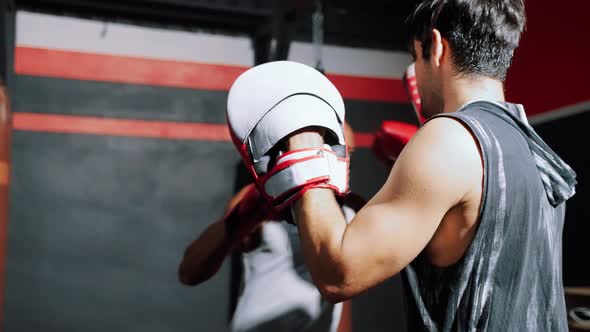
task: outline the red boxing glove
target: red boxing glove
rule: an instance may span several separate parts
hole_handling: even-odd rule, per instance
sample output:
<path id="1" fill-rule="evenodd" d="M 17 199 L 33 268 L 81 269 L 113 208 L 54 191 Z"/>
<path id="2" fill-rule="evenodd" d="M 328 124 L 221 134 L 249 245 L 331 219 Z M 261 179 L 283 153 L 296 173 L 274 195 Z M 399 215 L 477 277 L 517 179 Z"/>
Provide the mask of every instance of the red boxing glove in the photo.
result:
<path id="1" fill-rule="evenodd" d="M 426 118 L 423 116 L 422 109 L 421 100 L 418 89 L 417 84 L 415 69 L 415 63 L 412 63 L 407 69 L 404 75 L 403 80 L 405 86 L 412 105 L 415 112 L 418 118 L 420 124 L 423 124 Z"/>
<path id="2" fill-rule="evenodd" d="M 276 213 L 276 211 L 262 195 L 256 185 L 250 184 L 239 193 L 237 198 L 238 202 L 224 218 L 226 232 L 229 237 L 236 240 L 240 240 L 251 233 L 260 224 L 265 221 L 274 220 L 282 220 L 281 216 Z"/>
<path id="3" fill-rule="evenodd" d="M 397 121 L 384 121 L 379 130 L 375 135 L 375 139 L 372 148 L 375 155 L 378 159 L 386 164 L 386 166 L 391 167 L 405 146 L 418 129 L 418 127 L 414 125 Z"/>

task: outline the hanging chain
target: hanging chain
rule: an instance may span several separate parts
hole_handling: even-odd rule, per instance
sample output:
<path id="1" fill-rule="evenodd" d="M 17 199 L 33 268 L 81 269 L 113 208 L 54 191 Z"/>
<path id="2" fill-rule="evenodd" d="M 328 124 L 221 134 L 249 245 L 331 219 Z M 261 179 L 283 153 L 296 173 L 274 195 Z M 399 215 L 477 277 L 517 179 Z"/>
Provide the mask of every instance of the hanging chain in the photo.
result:
<path id="1" fill-rule="evenodd" d="M 322 8 L 322 4 L 321 0 L 316 0 L 316 7 L 314 12 L 312 15 L 312 40 L 314 52 L 314 56 L 315 64 L 316 69 L 323 72 L 324 69 L 322 60 L 323 58 L 322 52 L 322 48 L 324 41 L 324 17 Z"/>

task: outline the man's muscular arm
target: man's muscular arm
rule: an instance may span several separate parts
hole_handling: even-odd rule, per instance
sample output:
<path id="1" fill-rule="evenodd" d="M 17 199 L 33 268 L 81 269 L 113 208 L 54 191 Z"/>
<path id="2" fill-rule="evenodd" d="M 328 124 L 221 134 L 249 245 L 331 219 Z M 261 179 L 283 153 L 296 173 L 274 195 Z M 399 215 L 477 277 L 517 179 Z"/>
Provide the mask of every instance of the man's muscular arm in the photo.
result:
<path id="1" fill-rule="evenodd" d="M 332 190 L 311 189 L 295 203 L 294 210 L 306 260 L 315 283 L 325 298 L 337 303 L 358 294 L 396 274 L 407 265 L 422 251 L 432 238 L 445 214 L 452 208 L 464 202 L 466 196 L 474 187 L 481 184 L 481 161 L 476 144 L 468 131 L 457 121 L 446 118 L 439 118 L 427 123 L 412 139 L 400 155 L 383 187 L 356 216 L 347 227 Z M 321 143 L 321 136 L 310 132 L 290 138 L 289 149 L 300 148 L 307 145 Z"/>

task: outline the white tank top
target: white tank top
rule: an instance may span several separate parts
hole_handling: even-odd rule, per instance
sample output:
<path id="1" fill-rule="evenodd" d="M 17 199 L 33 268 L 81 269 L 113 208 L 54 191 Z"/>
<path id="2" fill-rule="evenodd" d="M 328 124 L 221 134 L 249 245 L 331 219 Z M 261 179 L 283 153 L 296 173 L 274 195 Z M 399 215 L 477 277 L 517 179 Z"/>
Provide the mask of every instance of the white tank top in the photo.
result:
<path id="1" fill-rule="evenodd" d="M 233 317 L 230 323 L 230 332 L 261 332 L 265 331 L 280 332 L 296 331 L 315 332 L 336 332 L 339 323 L 342 309 L 342 304 L 333 305 L 323 300 L 319 292 L 312 282 L 308 271 L 304 264 L 302 252 L 296 226 L 291 225 L 284 222 L 267 222 L 261 228 L 261 243 L 256 249 L 243 254 L 243 285 Z M 349 222 L 354 216 L 354 210 L 345 206 L 342 211 Z"/>

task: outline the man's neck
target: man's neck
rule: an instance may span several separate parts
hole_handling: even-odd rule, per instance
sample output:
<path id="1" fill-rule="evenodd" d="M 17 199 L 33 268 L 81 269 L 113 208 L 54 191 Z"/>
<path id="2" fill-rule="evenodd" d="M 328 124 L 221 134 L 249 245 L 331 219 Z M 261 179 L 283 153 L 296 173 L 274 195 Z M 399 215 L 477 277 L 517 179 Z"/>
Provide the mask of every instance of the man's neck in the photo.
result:
<path id="1" fill-rule="evenodd" d="M 505 101 L 503 86 L 500 81 L 485 77 L 470 78 L 464 77 L 453 81 L 445 86 L 443 93 L 444 107 L 443 112 L 446 113 L 455 112 L 468 103 L 479 100 L 498 101 Z"/>

